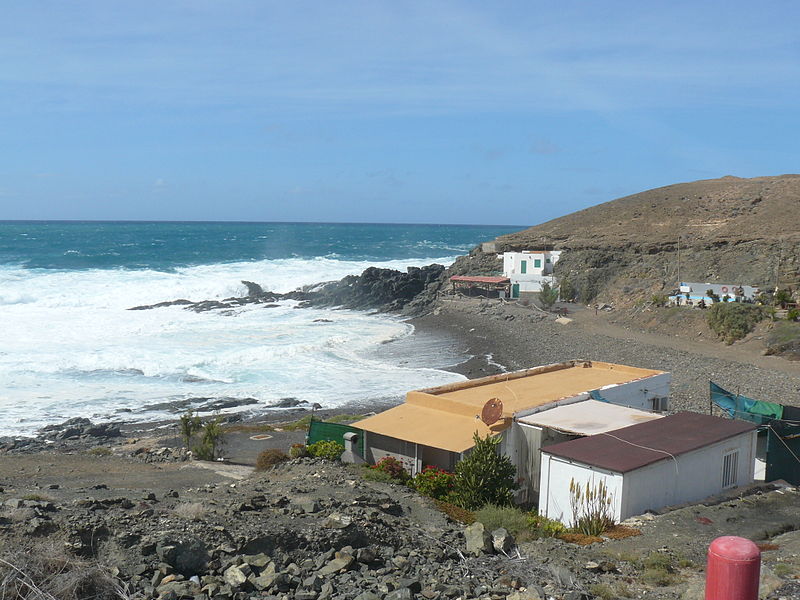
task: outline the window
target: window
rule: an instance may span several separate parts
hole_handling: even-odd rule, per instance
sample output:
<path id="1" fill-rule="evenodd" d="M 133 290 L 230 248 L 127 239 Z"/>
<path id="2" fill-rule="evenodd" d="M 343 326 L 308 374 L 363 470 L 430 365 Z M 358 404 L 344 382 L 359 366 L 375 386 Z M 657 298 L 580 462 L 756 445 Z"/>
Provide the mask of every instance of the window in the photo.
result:
<path id="1" fill-rule="evenodd" d="M 541 268 L 541 259 L 534 259 L 534 268 Z"/>
<path id="2" fill-rule="evenodd" d="M 550 258 L 546 258 L 545 261 L 546 264 L 550 264 L 551 263 L 551 259 Z"/>
<path id="3" fill-rule="evenodd" d="M 521 263 L 521 273 L 524 274 L 527 272 L 527 262 L 526 260 L 522 260 Z"/>
<path id="4" fill-rule="evenodd" d="M 737 483 L 738 459 L 738 450 L 734 450 L 723 455 L 722 484 L 723 489 L 735 487 Z"/>

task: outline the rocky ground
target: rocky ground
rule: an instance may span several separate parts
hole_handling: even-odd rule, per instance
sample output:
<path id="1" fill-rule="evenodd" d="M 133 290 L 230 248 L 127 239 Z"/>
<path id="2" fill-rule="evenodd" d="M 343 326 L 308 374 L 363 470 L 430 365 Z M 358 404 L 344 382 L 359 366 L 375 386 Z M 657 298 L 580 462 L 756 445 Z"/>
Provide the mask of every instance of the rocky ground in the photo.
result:
<path id="1" fill-rule="evenodd" d="M 706 413 L 709 409 L 708 381 L 712 380 L 726 388 L 754 398 L 788 404 L 797 404 L 800 399 L 800 364 L 772 356 L 762 356 L 758 344 L 725 346 L 712 337 L 705 326 L 706 337 L 689 335 L 682 329 L 679 336 L 652 333 L 621 324 L 618 312 L 596 311 L 575 305 L 566 305 L 570 322 L 557 323 L 556 315 L 516 303 L 498 301 L 462 298 L 441 299 L 431 314 L 413 320 L 417 327 L 435 329 L 461 338 L 471 354 L 486 357 L 485 363 L 513 370 L 579 358 L 617 363 L 672 372 L 671 406 L 675 410 L 692 410 Z M 469 377 L 482 376 L 483 372 L 468 372 Z"/>
<path id="2" fill-rule="evenodd" d="M 517 543 L 497 533 L 498 552 L 473 525 L 471 530 L 447 517 L 429 500 L 404 487 L 364 480 L 361 467 L 310 459 L 296 459 L 265 472 L 187 460 L 180 452 L 152 448 L 146 452 L 160 457 L 160 462 L 149 462 L 122 443 L 108 457 L 89 451 L 44 452 L 5 455 L 0 466 L 0 583 L 6 598 L 12 585 L 57 585 L 36 570 L 57 560 L 60 577 L 69 579 L 73 591 L 55 597 L 114 597 L 222 599 L 265 598 L 311 600 L 436 600 L 480 598 L 487 600 L 622 598 L 702 598 L 704 551 L 713 537 L 734 533 L 773 544 L 764 554 L 763 597 L 790 598 L 800 592 L 800 540 L 794 531 L 800 526 L 799 493 L 795 488 L 784 488 L 644 517 L 632 523 L 643 533 L 639 536 L 581 547 L 552 537 Z"/>

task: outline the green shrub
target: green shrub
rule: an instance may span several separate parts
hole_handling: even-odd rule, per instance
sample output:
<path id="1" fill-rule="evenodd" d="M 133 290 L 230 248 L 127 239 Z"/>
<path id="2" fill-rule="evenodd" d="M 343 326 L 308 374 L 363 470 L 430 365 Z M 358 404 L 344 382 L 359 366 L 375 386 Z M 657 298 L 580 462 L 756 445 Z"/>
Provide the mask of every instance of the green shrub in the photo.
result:
<path id="1" fill-rule="evenodd" d="M 199 432 L 202 427 L 201 418 L 190 409 L 180 417 L 180 432 L 186 449 L 191 449 L 194 443 L 194 437 Z"/>
<path id="2" fill-rule="evenodd" d="M 571 302 L 575 300 L 576 296 L 576 290 L 574 286 L 570 280 L 562 280 L 560 283 L 560 292 L 561 296 L 564 301 Z"/>
<path id="3" fill-rule="evenodd" d="M 454 489 L 454 474 L 448 472 L 435 466 L 427 466 L 413 478 L 412 485 L 420 494 L 439 500 L 445 499 Z"/>
<path id="4" fill-rule="evenodd" d="M 515 536 L 524 531 L 530 530 L 530 515 L 517 508 L 506 506 L 498 506 L 489 504 L 483 507 L 475 512 L 475 519 L 484 525 L 487 530 L 491 531 L 498 528 L 504 528 Z"/>
<path id="5" fill-rule="evenodd" d="M 534 513 L 528 515 L 527 520 L 528 527 L 537 537 L 557 537 L 568 532 L 567 527 L 559 521 L 548 518 Z"/>
<path id="6" fill-rule="evenodd" d="M 375 482 L 384 483 L 397 483 L 399 481 L 386 472 L 377 470 L 370 466 L 364 464 L 364 467 L 362 475 L 364 479 Z"/>
<path id="7" fill-rule="evenodd" d="M 400 461 L 392 456 L 385 456 L 378 461 L 374 466 L 370 467 L 373 470 L 388 475 L 394 482 L 407 483 L 411 478 Z"/>
<path id="8" fill-rule="evenodd" d="M 309 455 L 305 444 L 300 443 L 296 443 L 291 445 L 289 452 L 289 456 L 292 458 L 298 458 L 303 457 Z"/>
<path id="9" fill-rule="evenodd" d="M 559 289 L 551 287 L 549 283 L 546 282 L 542 284 L 538 297 L 540 303 L 545 310 L 549 310 L 557 301 L 559 296 Z"/>
<path id="10" fill-rule="evenodd" d="M 454 503 L 469 510 L 474 510 L 489 504 L 504 506 L 511 504 L 513 492 L 516 488 L 515 480 L 516 470 L 508 457 L 499 454 L 500 438 L 489 435 L 483 440 L 476 432 L 473 437 L 475 444 L 468 456 L 459 462 L 456 467 L 453 493 L 447 497 Z"/>
<path id="11" fill-rule="evenodd" d="M 746 336 L 764 316 L 764 310 L 757 306 L 738 303 L 716 303 L 708 310 L 707 317 L 709 327 L 729 344 Z"/>
<path id="12" fill-rule="evenodd" d="M 193 454 L 200 460 L 215 460 L 221 456 L 222 447 L 224 440 L 224 433 L 221 424 L 221 418 L 217 418 L 211 421 L 208 421 L 202 425 L 202 437 L 200 442 L 192 447 Z"/>
<path id="13" fill-rule="evenodd" d="M 256 462 L 255 470 L 260 472 L 270 469 L 276 465 L 289 460 L 289 457 L 286 453 L 279 449 L 272 448 L 262 451 L 258 456 Z"/>
<path id="14" fill-rule="evenodd" d="M 344 451 L 344 446 L 336 441 L 328 440 L 322 440 L 307 446 L 307 451 L 310 456 L 332 461 L 338 461 Z"/>

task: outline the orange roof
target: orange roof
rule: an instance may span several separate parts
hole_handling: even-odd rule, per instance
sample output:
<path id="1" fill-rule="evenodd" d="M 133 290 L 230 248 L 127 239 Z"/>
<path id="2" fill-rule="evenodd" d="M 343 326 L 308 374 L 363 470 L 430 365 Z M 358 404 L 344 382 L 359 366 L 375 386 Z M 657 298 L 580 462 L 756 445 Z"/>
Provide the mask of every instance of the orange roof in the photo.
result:
<path id="1" fill-rule="evenodd" d="M 625 383 L 663 372 L 598 362 L 571 361 L 536 368 L 409 392 L 403 404 L 353 424 L 363 430 L 411 442 L 454 452 L 462 452 L 472 447 L 474 432 L 483 437 L 491 433 L 500 433 L 511 425 L 512 418 L 516 413 L 610 385 Z M 503 403 L 502 417 L 489 428 L 479 418 L 486 401 L 498 397 Z"/>

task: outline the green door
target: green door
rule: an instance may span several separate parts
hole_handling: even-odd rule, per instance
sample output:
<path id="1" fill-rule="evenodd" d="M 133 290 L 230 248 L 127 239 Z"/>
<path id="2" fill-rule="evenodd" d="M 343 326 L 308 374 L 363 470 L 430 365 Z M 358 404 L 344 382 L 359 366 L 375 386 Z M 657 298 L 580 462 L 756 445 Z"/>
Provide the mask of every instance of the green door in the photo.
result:
<path id="1" fill-rule="evenodd" d="M 527 272 L 527 261 L 523 260 L 522 262 L 521 260 L 521 273 L 524 274 Z"/>
<path id="2" fill-rule="evenodd" d="M 512 292 L 511 294 L 512 298 L 518 298 L 519 296 L 519 285 L 519 283 L 512 284 Z"/>

